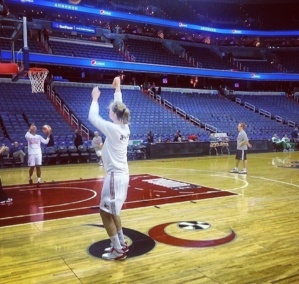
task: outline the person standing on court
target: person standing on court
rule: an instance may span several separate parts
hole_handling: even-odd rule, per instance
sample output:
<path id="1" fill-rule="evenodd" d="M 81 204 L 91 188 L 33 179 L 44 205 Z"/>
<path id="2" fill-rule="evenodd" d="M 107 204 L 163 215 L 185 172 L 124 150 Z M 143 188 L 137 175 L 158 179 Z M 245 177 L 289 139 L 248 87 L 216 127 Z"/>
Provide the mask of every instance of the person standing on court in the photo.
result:
<path id="1" fill-rule="evenodd" d="M 103 144 L 101 136 L 100 136 L 98 131 L 95 131 L 94 134 L 94 136 L 92 140 L 92 145 L 99 160 L 99 165 L 101 166 L 103 165 L 102 158 L 102 150 Z"/>
<path id="2" fill-rule="evenodd" d="M 247 134 L 244 129 L 246 128 L 246 127 L 245 123 L 242 123 L 242 122 L 238 124 L 238 129 L 239 133 L 237 139 L 237 150 L 235 160 L 236 158 L 236 165 L 234 169 L 230 171 L 232 173 L 247 174 L 247 153 L 248 147 L 251 148 L 252 146 L 249 142 L 249 140 Z M 243 169 L 239 171 L 238 167 L 241 160 L 243 161 Z"/>
<path id="3" fill-rule="evenodd" d="M 36 169 L 37 181 L 37 186 L 39 186 L 41 181 L 41 172 L 42 158 L 41 143 L 46 144 L 48 144 L 49 140 L 49 135 L 46 140 L 41 136 L 37 134 L 36 135 L 37 128 L 35 124 L 31 124 L 29 129 L 25 135 L 25 137 L 28 143 L 28 157 L 29 175 L 29 184 L 32 185 L 33 183 L 32 177 L 34 170 L 35 167 Z"/>
<path id="4" fill-rule="evenodd" d="M 130 111 L 122 101 L 122 95 L 120 87 L 120 77 L 115 77 L 112 84 L 115 89 L 114 97 L 114 101 L 109 104 L 109 117 L 111 121 L 104 120 L 99 114 L 99 105 L 98 100 L 101 93 L 97 86 L 92 89 L 92 101 L 89 112 L 88 118 L 93 125 L 103 133 L 106 137 L 104 145 L 102 149 L 102 158 L 106 174 L 103 185 L 100 204 L 100 213 L 103 223 L 111 242 L 111 246 L 106 248 L 102 258 L 106 260 L 121 260 L 126 258 L 126 252 L 128 252 L 128 247 L 124 238 L 120 216 L 121 209 L 127 197 L 127 193 L 129 184 L 129 172 L 127 158 L 127 150 L 130 134 L 129 124 L 130 116 Z"/>

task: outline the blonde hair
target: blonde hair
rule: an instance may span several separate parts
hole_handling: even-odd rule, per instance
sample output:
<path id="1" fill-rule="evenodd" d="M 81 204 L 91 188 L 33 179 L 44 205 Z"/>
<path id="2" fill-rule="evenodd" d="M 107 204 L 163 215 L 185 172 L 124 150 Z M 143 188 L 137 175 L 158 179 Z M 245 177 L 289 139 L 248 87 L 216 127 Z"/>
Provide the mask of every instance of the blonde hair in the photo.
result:
<path id="1" fill-rule="evenodd" d="M 130 118 L 130 111 L 126 106 L 125 104 L 119 101 L 113 101 L 115 102 L 111 102 L 109 108 L 115 113 L 116 113 L 117 118 L 120 122 L 121 120 L 123 124 L 129 124 Z"/>

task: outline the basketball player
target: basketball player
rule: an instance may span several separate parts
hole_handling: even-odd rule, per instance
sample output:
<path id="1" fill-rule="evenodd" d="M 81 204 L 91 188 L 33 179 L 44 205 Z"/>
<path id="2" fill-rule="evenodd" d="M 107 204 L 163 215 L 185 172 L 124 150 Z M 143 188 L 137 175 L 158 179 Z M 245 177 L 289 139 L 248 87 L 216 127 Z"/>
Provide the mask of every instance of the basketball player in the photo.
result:
<path id="1" fill-rule="evenodd" d="M 100 93 L 98 87 L 93 88 L 92 93 L 92 102 L 90 107 L 89 116 L 89 121 L 107 137 L 102 149 L 102 158 L 106 175 L 104 181 L 101 197 L 100 206 L 100 212 L 103 223 L 111 242 L 111 247 L 107 248 L 101 258 L 108 260 L 118 260 L 125 259 L 128 248 L 124 238 L 120 216 L 121 209 L 126 199 L 129 182 L 129 173 L 127 159 L 127 150 L 130 134 L 130 130 L 128 125 L 130 117 L 130 112 L 126 105 L 122 103 L 122 94 L 120 88 L 120 77 L 115 77 L 112 84 L 115 89 L 114 100 L 109 107 L 109 117 L 113 122 L 104 120 L 99 114 L 99 107 L 98 100 Z"/>
<path id="2" fill-rule="evenodd" d="M 41 170 L 42 158 L 41 143 L 46 144 L 48 144 L 49 140 L 49 135 L 46 140 L 41 136 L 37 134 L 36 135 L 37 127 L 33 124 L 31 124 L 29 129 L 25 135 L 25 137 L 28 143 L 28 157 L 29 175 L 29 184 L 31 185 L 33 184 L 32 177 L 34 170 L 35 167 L 36 169 L 37 180 L 37 184 L 38 188 L 40 186 L 41 178 Z"/>
<path id="3" fill-rule="evenodd" d="M 247 153 L 248 147 L 251 148 L 252 146 L 249 142 L 248 137 L 244 129 L 246 128 L 246 127 L 245 123 L 239 123 L 238 125 L 238 129 L 239 133 L 237 139 L 237 144 L 236 161 L 236 165 L 234 169 L 230 171 L 232 173 L 247 174 L 247 168 L 246 170 L 247 162 Z M 239 163 L 241 159 L 243 162 L 243 168 L 240 172 L 238 169 Z"/>
<path id="4" fill-rule="evenodd" d="M 102 150 L 103 144 L 101 136 L 100 136 L 98 131 L 96 131 L 95 130 L 94 135 L 92 142 L 92 145 L 95 151 L 97 156 L 98 156 L 99 161 L 99 165 L 102 166 L 103 166 L 102 157 Z"/>

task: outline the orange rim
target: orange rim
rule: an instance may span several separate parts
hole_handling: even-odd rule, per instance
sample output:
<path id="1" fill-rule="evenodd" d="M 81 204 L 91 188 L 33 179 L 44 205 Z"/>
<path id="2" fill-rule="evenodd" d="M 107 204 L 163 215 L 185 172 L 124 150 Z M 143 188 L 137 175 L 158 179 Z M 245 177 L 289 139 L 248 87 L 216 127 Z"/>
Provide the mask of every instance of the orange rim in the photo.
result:
<path id="1" fill-rule="evenodd" d="M 28 72 L 29 73 L 34 73 L 45 72 L 49 72 L 48 69 L 43 68 L 39 68 L 33 67 L 35 68 L 30 68 Z"/>

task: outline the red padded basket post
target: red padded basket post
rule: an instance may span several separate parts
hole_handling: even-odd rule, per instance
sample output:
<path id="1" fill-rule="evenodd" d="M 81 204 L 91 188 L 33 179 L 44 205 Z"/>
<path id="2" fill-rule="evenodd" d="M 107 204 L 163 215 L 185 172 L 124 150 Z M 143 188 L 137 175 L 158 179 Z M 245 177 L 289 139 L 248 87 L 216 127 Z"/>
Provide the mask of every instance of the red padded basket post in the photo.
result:
<path id="1" fill-rule="evenodd" d="M 15 63 L 0 63 L 0 75 L 3 74 L 7 75 L 11 75 L 18 74 L 18 65 Z"/>

